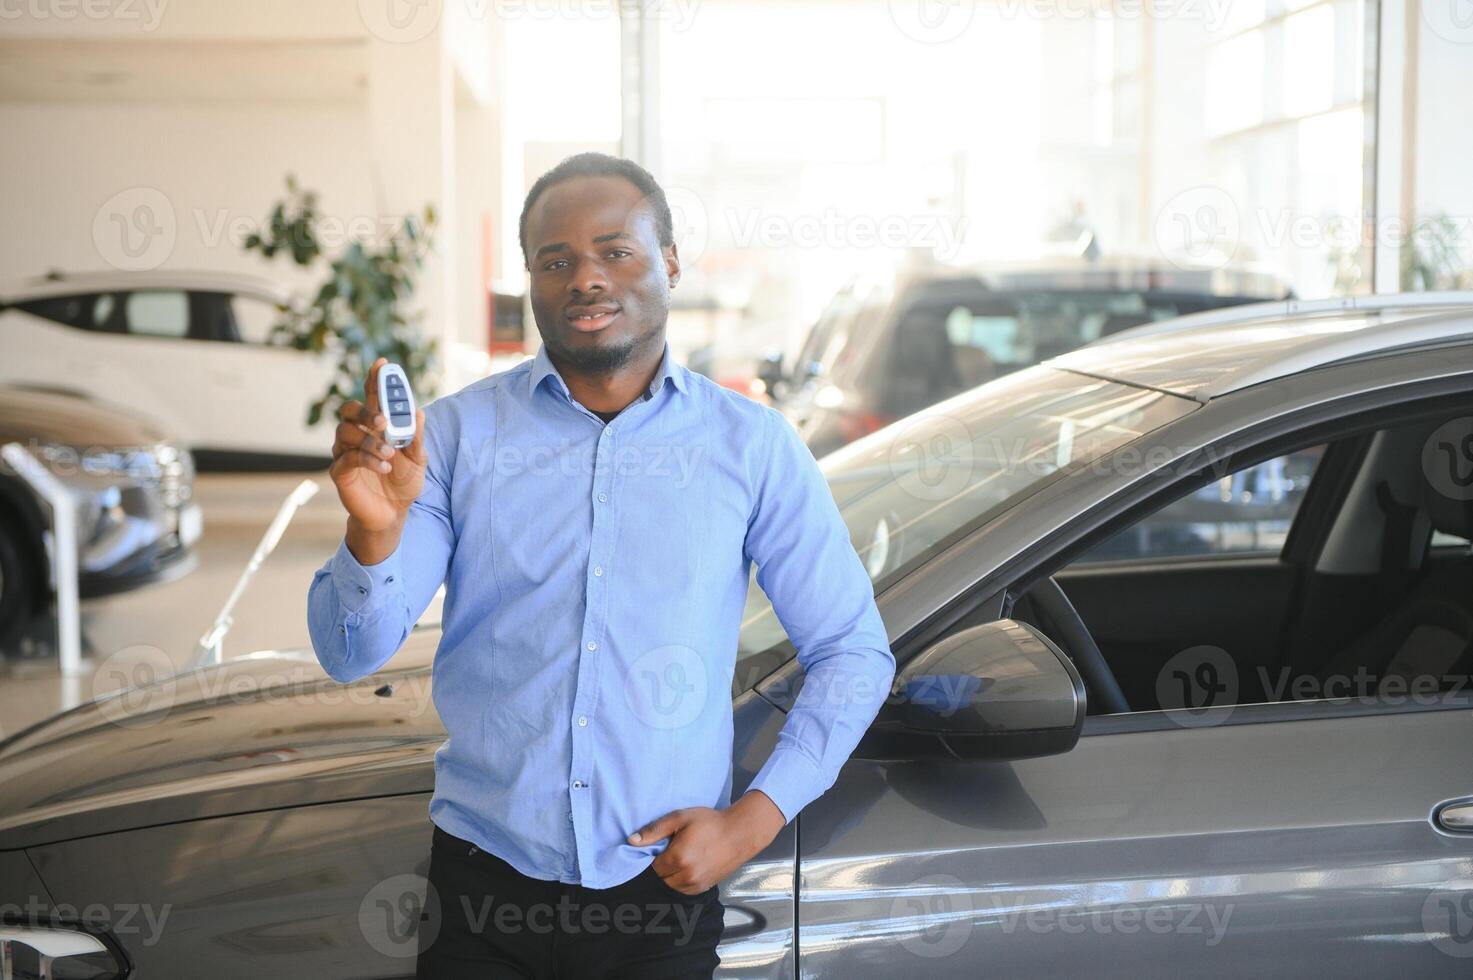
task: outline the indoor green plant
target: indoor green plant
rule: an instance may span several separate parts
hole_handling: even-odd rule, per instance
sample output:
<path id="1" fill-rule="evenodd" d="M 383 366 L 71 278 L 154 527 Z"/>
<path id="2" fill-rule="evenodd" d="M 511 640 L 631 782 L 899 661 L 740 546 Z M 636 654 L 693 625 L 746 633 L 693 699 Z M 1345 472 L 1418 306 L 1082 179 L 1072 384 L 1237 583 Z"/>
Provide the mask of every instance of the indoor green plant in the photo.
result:
<path id="1" fill-rule="evenodd" d="M 360 397 L 369 366 L 380 356 L 403 366 L 423 403 L 436 394 L 428 379 L 436 368 L 437 341 L 425 338 L 417 327 L 422 314 L 407 312 L 406 307 L 413 293 L 416 276 L 432 246 L 435 212 L 427 204 L 421 217 L 408 216 L 381 241 L 350 241 L 335 259 L 324 256 L 316 192 L 302 189 L 291 174 L 286 177 L 288 196 L 274 206 L 262 230 L 249 235 L 242 245 L 248 251 L 258 251 L 269 260 L 284 251 L 298 267 L 314 268 L 326 263 L 325 278 L 308 304 L 277 306 L 281 318 L 272 328 L 271 342 L 318 353 L 335 352 L 339 358 L 329 388 L 309 406 L 307 424 L 315 425 L 325 416 L 335 420 L 343 402 Z"/>

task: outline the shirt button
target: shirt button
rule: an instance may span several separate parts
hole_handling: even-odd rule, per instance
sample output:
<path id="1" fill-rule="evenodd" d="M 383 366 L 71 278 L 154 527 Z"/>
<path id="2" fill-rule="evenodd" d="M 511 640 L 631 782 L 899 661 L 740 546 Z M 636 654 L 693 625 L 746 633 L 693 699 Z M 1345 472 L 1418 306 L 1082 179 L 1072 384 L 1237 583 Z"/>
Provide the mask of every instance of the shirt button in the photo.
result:
<path id="1" fill-rule="evenodd" d="M 367 593 L 367 589 L 361 586 L 358 586 L 358 590 L 361 595 Z"/>
<path id="2" fill-rule="evenodd" d="M 594 641 L 588 641 L 586 645 L 586 649 L 591 652 L 596 651 L 597 647 L 597 643 Z"/>
<path id="3" fill-rule="evenodd" d="M 594 571 L 594 576 L 603 576 L 603 570 L 601 566 L 595 566 Z"/>
<path id="4" fill-rule="evenodd" d="M 574 780 L 571 786 L 575 789 L 579 789 L 584 788 L 585 784 L 580 780 Z"/>
<path id="5" fill-rule="evenodd" d="M 577 724 L 581 727 L 586 727 L 588 722 L 586 716 L 580 716 L 577 720 Z"/>
<path id="6" fill-rule="evenodd" d="M 340 626 L 340 633 L 342 634 L 346 634 L 346 626 Z"/>
<path id="7" fill-rule="evenodd" d="M 386 577 L 385 582 L 387 583 L 391 583 L 394 581 L 394 577 L 391 575 Z"/>
<path id="8" fill-rule="evenodd" d="M 607 502 L 607 494 L 602 492 L 598 496 L 598 500 L 601 502 Z"/>

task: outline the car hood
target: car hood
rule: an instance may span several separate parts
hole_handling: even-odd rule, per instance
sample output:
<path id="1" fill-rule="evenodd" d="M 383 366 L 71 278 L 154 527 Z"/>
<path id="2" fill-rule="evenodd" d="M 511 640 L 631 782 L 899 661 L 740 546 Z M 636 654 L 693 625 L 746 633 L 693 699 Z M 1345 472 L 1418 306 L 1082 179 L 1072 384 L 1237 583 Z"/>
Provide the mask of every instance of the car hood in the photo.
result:
<path id="1" fill-rule="evenodd" d="M 0 441 L 41 442 L 77 447 L 147 446 L 170 440 L 172 436 L 159 423 L 127 408 L 45 388 L 16 385 L 0 385 Z"/>
<path id="2" fill-rule="evenodd" d="M 430 695 L 430 663 L 440 630 L 417 628 L 388 668 L 347 685 L 330 679 L 314 660 L 269 653 L 183 673 L 88 702 L 14 735 L 0 745 L 0 851 L 172 822 L 291 806 L 434 790 L 433 755 L 446 736 Z"/>

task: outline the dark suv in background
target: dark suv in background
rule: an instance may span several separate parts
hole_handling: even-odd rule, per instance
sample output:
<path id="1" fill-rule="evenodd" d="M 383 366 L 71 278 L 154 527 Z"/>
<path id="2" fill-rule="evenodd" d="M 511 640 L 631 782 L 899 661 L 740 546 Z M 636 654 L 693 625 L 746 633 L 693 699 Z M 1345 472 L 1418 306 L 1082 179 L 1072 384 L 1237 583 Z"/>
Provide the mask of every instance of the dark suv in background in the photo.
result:
<path id="1" fill-rule="evenodd" d="M 932 267 L 900 275 L 892 282 L 855 282 L 838 293 L 815 323 L 791 364 L 771 356 L 760 371 L 769 396 L 797 427 L 817 458 L 893 421 L 1010 372 L 1027 367 L 1129 327 L 1220 307 L 1292 297 L 1292 292 L 1273 275 L 1241 269 L 1187 269 L 1150 259 L 1070 259 L 979 269 Z"/>

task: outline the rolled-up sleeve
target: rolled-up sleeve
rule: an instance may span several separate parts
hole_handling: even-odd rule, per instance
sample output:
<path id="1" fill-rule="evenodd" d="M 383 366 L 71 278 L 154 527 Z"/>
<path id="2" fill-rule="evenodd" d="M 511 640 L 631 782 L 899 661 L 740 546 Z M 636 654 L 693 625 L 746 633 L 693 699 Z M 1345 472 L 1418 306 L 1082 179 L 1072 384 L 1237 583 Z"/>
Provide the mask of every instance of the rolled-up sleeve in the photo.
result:
<path id="1" fill-rule="evenodd" d="M 803 685 L 781 729 L 774 749 L 749 786 L 771 797 L 787 821 L 830 787 L 889 693 L 896 666 L 874 596 L 874 589 L 818 464 L 791 425 L 775 410 L 764 407 L 767 447 L 746 539 L 746 554 L 757 566 L 757 580 L 793 643 L 805 675 Z"/>
<path id="2" fill-rule="evenodd" d="M 343 540 L 331 558 L 315 573 L 308 592 L 308 626 L 314 650 L 328 676 L 345 683 L 375 672 L 388 661 L 403 643 L 445 579 L 455 539 L 450 513 L 450 469 L 454 464 L 443 448 L 451 442 L 440 432 L 448 421 L 434 402 L 425 408 L 427 462 L 424 487 L 407 514 L 399 544 L 392 553 L 376 565 L 361 565 Z"/>

